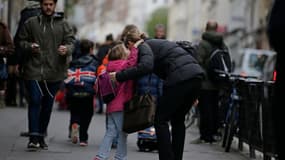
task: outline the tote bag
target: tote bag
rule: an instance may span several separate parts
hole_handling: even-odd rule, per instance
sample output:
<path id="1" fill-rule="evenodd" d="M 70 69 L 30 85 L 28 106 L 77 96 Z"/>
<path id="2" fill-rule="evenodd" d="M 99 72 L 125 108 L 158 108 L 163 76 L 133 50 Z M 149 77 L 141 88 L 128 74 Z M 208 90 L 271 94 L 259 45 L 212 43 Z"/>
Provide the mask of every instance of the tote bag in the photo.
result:
<path id="1" fill-rule="evenodd" d="M 148 93 L 143 94 L 145 95 L 134 95 L 132 99 L 129 102 L 125 103 L 123 125 L 123 131 L 127 133 L 132 133 L 149 127 L 153 125 L 155 113 L 156 104 L 155 99 L 156 98 Z"/>

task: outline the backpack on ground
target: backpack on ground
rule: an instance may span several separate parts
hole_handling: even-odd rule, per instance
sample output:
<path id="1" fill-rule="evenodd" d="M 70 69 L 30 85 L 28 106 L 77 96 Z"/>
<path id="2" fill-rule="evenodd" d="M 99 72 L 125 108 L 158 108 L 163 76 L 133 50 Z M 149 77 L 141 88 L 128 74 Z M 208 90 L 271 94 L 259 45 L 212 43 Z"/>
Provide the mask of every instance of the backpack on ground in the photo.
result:
<path id="1" fill-rule="evenodd" d="M 227 49 L 223 49 L 215 48 L 210 54 L 210 55 L 206 69 L 209 80 L 219 83 L 225 80 L 226 80 L 227 76 L 231 71 L 231 60 L 229 52 Z"/>
<path id="2" fill-rule="evenodd" d="M 195 43 L 187 41 L 176 41 L 176 45 L 177 44 L 182 48 L 192 55 L 192 58 L 193 56 L 196 60 L 197 59 L 198 53 L 198 48 L 199 44 L 197 43 Z"/>
<path id="3" fill-rule="evenodd" d="M 70 67 L 68 70 L 68 75 L 67 79 L 64 80 L 67 90 L 67 93 L 65 93 L 69 96 L 76 97 L 85 97 L 94 96 L 95 94 L 94 85 L 97 78 L 96 75 L 96 67 L 91 65 L 86 65 L 88 66 L 80 67 Z"/>

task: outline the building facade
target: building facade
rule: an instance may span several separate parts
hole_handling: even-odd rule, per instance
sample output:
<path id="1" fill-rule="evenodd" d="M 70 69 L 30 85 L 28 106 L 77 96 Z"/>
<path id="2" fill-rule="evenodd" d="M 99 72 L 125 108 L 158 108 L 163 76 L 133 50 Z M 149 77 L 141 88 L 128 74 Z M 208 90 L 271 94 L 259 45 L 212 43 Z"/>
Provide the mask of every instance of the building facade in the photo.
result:
<path id="1" fill-rule="evenodd" d="M 169 14 L 168 37 L 173 40 L 184 40 L 195 41 L 199 40 L 208 20 L 216 20 L 219 24 L 219 30 L 225 34 L 225 39 L 233 54 L 239 49 L 247 47 L 250 48 L 269 49 L 269 47 L 266 35 L 266 25 L 267 23 L 266 18 L 271 7 L 273 0 L 204 0 L 175 0 L 171 6 Z"/>

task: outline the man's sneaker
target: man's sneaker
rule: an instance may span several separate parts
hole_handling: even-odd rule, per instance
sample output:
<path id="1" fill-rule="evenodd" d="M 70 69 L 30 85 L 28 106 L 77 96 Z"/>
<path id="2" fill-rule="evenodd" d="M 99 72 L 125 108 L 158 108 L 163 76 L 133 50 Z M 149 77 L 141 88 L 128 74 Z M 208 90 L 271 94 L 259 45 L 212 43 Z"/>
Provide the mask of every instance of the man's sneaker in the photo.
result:
<path id="1" fill-rule="evenodd" d="M 46 150 L 48 149 L 48 146 L 45 142 L 44 138 L 42 136 L 39 140 L 40 148 Z"/>
<path id="2" fill-rule="evenodd" d="M 77 123 L 73 123 L 72 125 L 71 132 L 71 139 L 72 143 L 76 144 L 78 141 L 79 129 L 79 125 Z"/>
<path id="3" fill-rule="evenodd" d="M 40 145 L 38 140 L 37 137 L 31 137 L 29 142 L 27 146 L 28 149 L 32 151 L 32 150 L 36 150 L 40 148 Z"/>

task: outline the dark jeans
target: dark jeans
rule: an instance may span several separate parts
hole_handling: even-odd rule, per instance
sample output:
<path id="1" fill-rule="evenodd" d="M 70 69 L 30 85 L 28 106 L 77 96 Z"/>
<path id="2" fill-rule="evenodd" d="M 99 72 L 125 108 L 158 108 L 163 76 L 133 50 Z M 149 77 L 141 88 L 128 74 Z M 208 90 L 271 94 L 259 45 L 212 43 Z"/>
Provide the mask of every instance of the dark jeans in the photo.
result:
<path id="1" fill-rule="evenodd" d="M 47 129 L 49 123 L 52 110 L 53 103 L 54 101 L 54 97 L 58 89 L 61 82 L 50 82 L 42 81 L 30 80 L 26 80 L 24 81 L 26 92 L 27 90 L 27 99 L 29 104 L 28 107 L 28 112 L 29 130 L 30 136 L 42 136 L 46 133 Z"/>
<path id="2" fill-rule="evenodd" d="M 71 126 L 74 122 L 75 123 L 79 124 L 79 136 L 80 142 L 87 142 L 88 138 L 88 129 L 94 112 L 93 103 L 93 97 L 84 97 L 80 98 L 76 97 L 72 97 L 67 98 L 67 103 L 69 110 L 70 108 L 71 116 L 70 124 Z"/>
<path id="3" fill-rule="evenodd" d="M 199 128 L 200 132 L 200 138 L 208 142 L 213 142 L 214 138 L 212 137 L 216 134 L 219 127 L 219 112 L 218 101 L 219 99 L 218 90 L 201 90 L 201 94 L 200 94 L 198 107 L 200 116 L 200 124 Z"/>
<path id="4" fill-rule="evenodd" d="M 184 145 L 185 137 L 185 126 L 184 122 L 186 113 L 188 112 L 191 107 L 193 103 L 198 97 L 200 91 L 201 83 L 201 79 L 192 79 L 175 85 L 170 87 L 164 88 L 162 97 L 161 97 L 157 107 L 155 118 L 155 127 L 158 141 L 159 159 L 162 160 L 182 160 L 183 156 Z M 170 136 L 170 133 L 169 127 L 168 123 L 170 120 L 172 128 Z"/>

